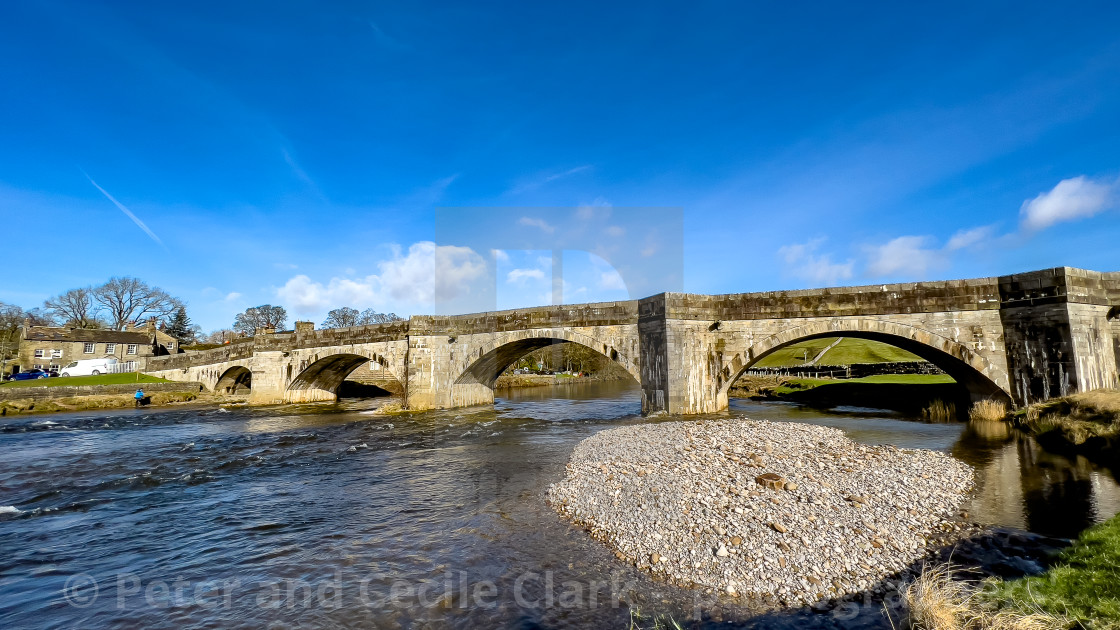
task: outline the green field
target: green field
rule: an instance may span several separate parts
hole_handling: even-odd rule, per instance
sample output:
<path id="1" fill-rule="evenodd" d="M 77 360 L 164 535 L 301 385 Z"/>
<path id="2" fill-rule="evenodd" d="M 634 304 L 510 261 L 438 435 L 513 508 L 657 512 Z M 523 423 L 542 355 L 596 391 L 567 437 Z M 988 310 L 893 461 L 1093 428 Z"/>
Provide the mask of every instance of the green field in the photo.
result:
<path id="1" fill-rule="evenodd" d="M 894 346 L 873 340 L 847 337 L 827 352 L 817 365 L 843 365 L 923 361 L 918 356 Z M 837 339 L 833 337 L 808 340 L 782 348 L 765 357 L 752 367 L 766 368 L 798 366 L 813 358 Z"/>
<path id="2" fill-rule="evenodd" d="M 785 384 L 774 389 L 775 394 L 784 394 L 812 389 L 819 386 L 830 385 L 834 386 L 838 385 L 864 383 L 869 384 L 891 384 L 922 385 L 956 383 L 949 375 L 939 374 L 884 374 L 852 379 L 821 379 L 803 378 L 791 379 Z"/>
<path id="3" fill-rule="evenodd" d="M 138 373 L 124 373 L 118 374 L 78 377 L 60 377 L 22 381 L 15 381 L 2 384 L 0 387 L 5 389 L 27 387 L 83 386 L 90 385 L 103 385 L 157 383 L 170 382 L 165 379 Z"/>

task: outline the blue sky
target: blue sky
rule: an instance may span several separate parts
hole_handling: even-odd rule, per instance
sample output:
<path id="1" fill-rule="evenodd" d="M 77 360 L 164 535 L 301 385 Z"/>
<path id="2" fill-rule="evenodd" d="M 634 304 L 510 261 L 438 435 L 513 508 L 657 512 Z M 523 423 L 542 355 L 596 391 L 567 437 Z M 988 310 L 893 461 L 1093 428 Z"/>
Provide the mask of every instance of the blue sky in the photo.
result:
<path id="1" fill-rule="evenodd" d="M 38 2 L 6 5 L 0 27 L 0 214 L 4 218 L 6 260 L 39 263 L 0 278 L 0 300 L 33 308 L 52 294 L 119 275 L 136 275 L 188 301 L 194 320 L 208 330 L 226 326 L 247 306 L 280 302 L 295 316 L 319 320 L 334 305 L 423 314 L 482 276 L 497 287 L 489 299 L 501 308 L 548 302 L 552 287 L 551 248 L 540 243 L 592 224 L 562 258 L 565 301 L 619 299 L 631 294 L 596 234 L 610 236 L 637 256 L 683 271 L 665 274 L 665 289 L 711 293 L 982 276 L 1063 265 L 1120 270 L 1120 30 L 1120 7 L 1114 3 L 789 4 L 761 3 L 480 3 L 238 3 Z M 508 225 L 462 220 L 449 229 L 440 208 L 502 208 Z M 680 218 L 652 237 L 635 208 L 676 208 Z M 496 253 L 465 245 L 489 239 L 511 244 Z"/>

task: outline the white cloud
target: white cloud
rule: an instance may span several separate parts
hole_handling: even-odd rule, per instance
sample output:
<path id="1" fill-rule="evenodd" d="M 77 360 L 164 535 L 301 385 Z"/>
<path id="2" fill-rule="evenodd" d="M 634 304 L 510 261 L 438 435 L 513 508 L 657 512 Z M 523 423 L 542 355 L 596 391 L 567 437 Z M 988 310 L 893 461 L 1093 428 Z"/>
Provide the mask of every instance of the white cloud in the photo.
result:
<path id="1" fill-rule="evenodd" d="M 280 262 L 272 264 L 276 269 L 292 270 L 298 269 L 298 265 L 290 263 L 279 263 Z"/>
<path id="2" fill-rule="evenodd" d="M 600 272 L 599 286 L 601 289 L 610 290 L 626 290 L 626 286 L 620 274 L 616 270 L 612 269 L 611 270 Z"/>
<path id="3" fill-rule="evenodd" d="M 497 249 L 492 249 L 491 254 L 495 261 L 500 262 L 508 262 L 510 259 L 508 253 L 503 250 Z"/>
<path id="4" fill-rule="evenodd" d="M 868 248 L 869 260 L 867 271 L 871 276 L 888 276 L 899 275 L 922 276 L 930 269 L 941 265 L 944 257 L 940 250 L 925 247 L 929 239 L 923 236 L 903 236 L 891 240 L 885 244 Z"/>
<path id="5" fill-rule="evenodd" d="M 608 226 L 605 231 L 607 235 L 615 237 L 619 237 L 624 236 L 626 232 L 625 229 L 620 226 Z"/>
<path id="6" fill-rule="evenodd" d="M 483 276 L 486 271 L 485 260 L 469 247 L 437 246 L 432 242 L 424 241 L 412 244 L 404 255 L 399 245 L 391 245 L 392 258 L 377 263 L 379 273 L 356 279 L 334 277 L 324 284 L 302 274 L 292 277 L 276 294 L 298 313 L 315 313 L 339 306 L 366 307 L 405 311 L 409 308 L 428 308 L 437 300 L 449 300 L 458 297 L 468 290 L 471 282 Z"/>
<path id="7" fill-rule="evenodd" d="M 510 271 L 507 275 L 507 282 L 512 283 L 518 282 L 526 279 L 543 280 L 545 275 L 542 269 L 522 269 L 518 268 Z"/>
<path id="8" fill-rule="evenodd" d="M 945 246 L 945 250 L 953 251 L 969 247 L 985 240 L 993 233 L 993 226 L 982 226 L 965 230 L 960 230 L 951 237 Z"/>
<path id="9" fill-rule="evenodd" d="M 552 233 L 555 231 L 555 227 L 549 224 L 541 218 L 521 217 L 518 222 L 521 226 L 536 227 L 547 233 Z"/>
<path id="10" fill-rule="evenodd" d="M 1117 184 L 1089 179 L 1085 175 L 1060 181 L 1053 189 L 1023 203 L 1020 210 L 1023 226 L 1030 230 L 1040 230 L 1061 222 L 1090 217 L 1103 211 L 1114 203 Z"/>
<path id="11" fill-rule="evenodd" d="M 236 300 L 242 297 L 242 294 L 237 292 L 230 292 L 224 297 L 224 301 L 231 302 Z"/>
<path id="12" fill-rule="evenodd" d="M 598 218 L 605 220 L 610 217 L 613 205 L 604 198 L 600 196 L 595 198 L 590 204 L 582 204 L 577 207 L 576 215 L 578 219 L 587 220 Z"/>
<path id="13" fill-rule="evenodd" d="M 826 239 L 822 237 L 804 243 L 787 245 L 779 248 L 778 253 L 787 265 L 787 271 L 797 277 L 816 283 L 830 285 L 852 277 L 854 262 L 850 260 L 843 263 L 836 263 L 831 260 L 831 255 L 814 253 Z"/>

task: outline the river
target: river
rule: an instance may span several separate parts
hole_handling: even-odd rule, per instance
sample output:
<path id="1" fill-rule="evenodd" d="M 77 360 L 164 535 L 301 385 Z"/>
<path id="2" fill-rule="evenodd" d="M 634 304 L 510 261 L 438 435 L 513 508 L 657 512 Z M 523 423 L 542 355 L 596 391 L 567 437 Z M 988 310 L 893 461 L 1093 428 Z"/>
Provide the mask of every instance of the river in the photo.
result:
<path id="1" fill-rule="evenodd" d="M 0 419 L 0 628 L 184 627 L 219 628 L 627 628 L 632 608 L 686 619 L 702 610 L 703 627 L 802 627 L 889 628 L 872 607 L 850 615 L 817 615 L 804 611 L 765 613 L 745 604 L 656 582 L 617 560 L 609 550 L 557 517 L 543 499 L 547 485 L 560 478 L 573 445 L 599 430 L 621 424 L 675 419 L 641 419 L 638 391 L 629 383 L 593 383 L 507 391 L 493 407 L 384 416 L 373 410 L 385 400 L 264 408 L 131 410 Z M 978 490 L 967 510 L 981 522 L 1067 538 L 1120 510 L 1120 488 L 1111 475 L 1085 462 L 1048 453 L 1026 437 L 978 431 L 963 424 L 925 424 L 873 409 L 843 408 L 825 413 L 787 404 L 735 400 L 728 413 L 760 419 L 814 423 L 842 428 L 856 441 L 945 450 L 977 468 Z"/>

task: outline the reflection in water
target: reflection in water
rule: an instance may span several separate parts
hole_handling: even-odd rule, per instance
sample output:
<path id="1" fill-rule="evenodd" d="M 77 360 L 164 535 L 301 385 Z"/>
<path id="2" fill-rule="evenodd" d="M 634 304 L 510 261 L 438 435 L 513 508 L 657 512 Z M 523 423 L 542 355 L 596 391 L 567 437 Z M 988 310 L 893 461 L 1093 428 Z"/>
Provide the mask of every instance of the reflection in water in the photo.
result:
<path id="1" fill-rule="evenodd" d="M 396 416 L 375 413 L 382 400 L 260 408 L 116 412 L 0 419 L 0 627 L 259 627 L 263 626 L 588 628 L 627 627 L 627 605 L 687 618 L 700 594 L 660 583 L 616 560 L 607 548 L 558 518 L 543 500 L 548 485 L 561 477 L 571 449 L 586 436 L 615 425 L 681 419 L 641 419 L 638 390 L 625 381 L 507 391 L 493 406 Z M 1029 439 L 991 427 L 910 422 L 892 413 L 851 407 L 824 413 L 791 405 L 735 401 L 729 413 L 839 427 L 857 441 L 946 450 L 977 468 L 978 492 L 970 511 L 983 522 L 1067 536 L 1120 510 L 1120 493 L 1113 478 L 1084 461 L 1049 454 Z M 876 610 L 841 623 L 827 615 L 755 617 L 757 627 L 887 627 Z M 194 586 L 239 579 L 225 606 L 206 599 L 177 602 L 158 589 L 181 578 Z M 269 587 L 339 586 L 340 606 L 269 599 Z M 62 596 L 68 577 L 86 573 L 102 585 L 102 597 L 83 608 L 68 605 Z M 712 628 L 756 614 L 752 605 L 725 599 L 704 604 Z M 579 606 L 546 605 L 566 582 L 583 585 Z M 470 589 L 484 583 L 497 588 L 485 607 L 474 605 Z M 119 575 L 134 576 L 141 588 L 115 590 Z M 451 592 L 437 591 L 416 589 L 451 583 Z M 412 589 L 393 600 L 394 584 Z M 146 599 L 147 587 L 155 584 L 155 600 Z M 628 604 L 615 606 L 612 590 Z"/>

